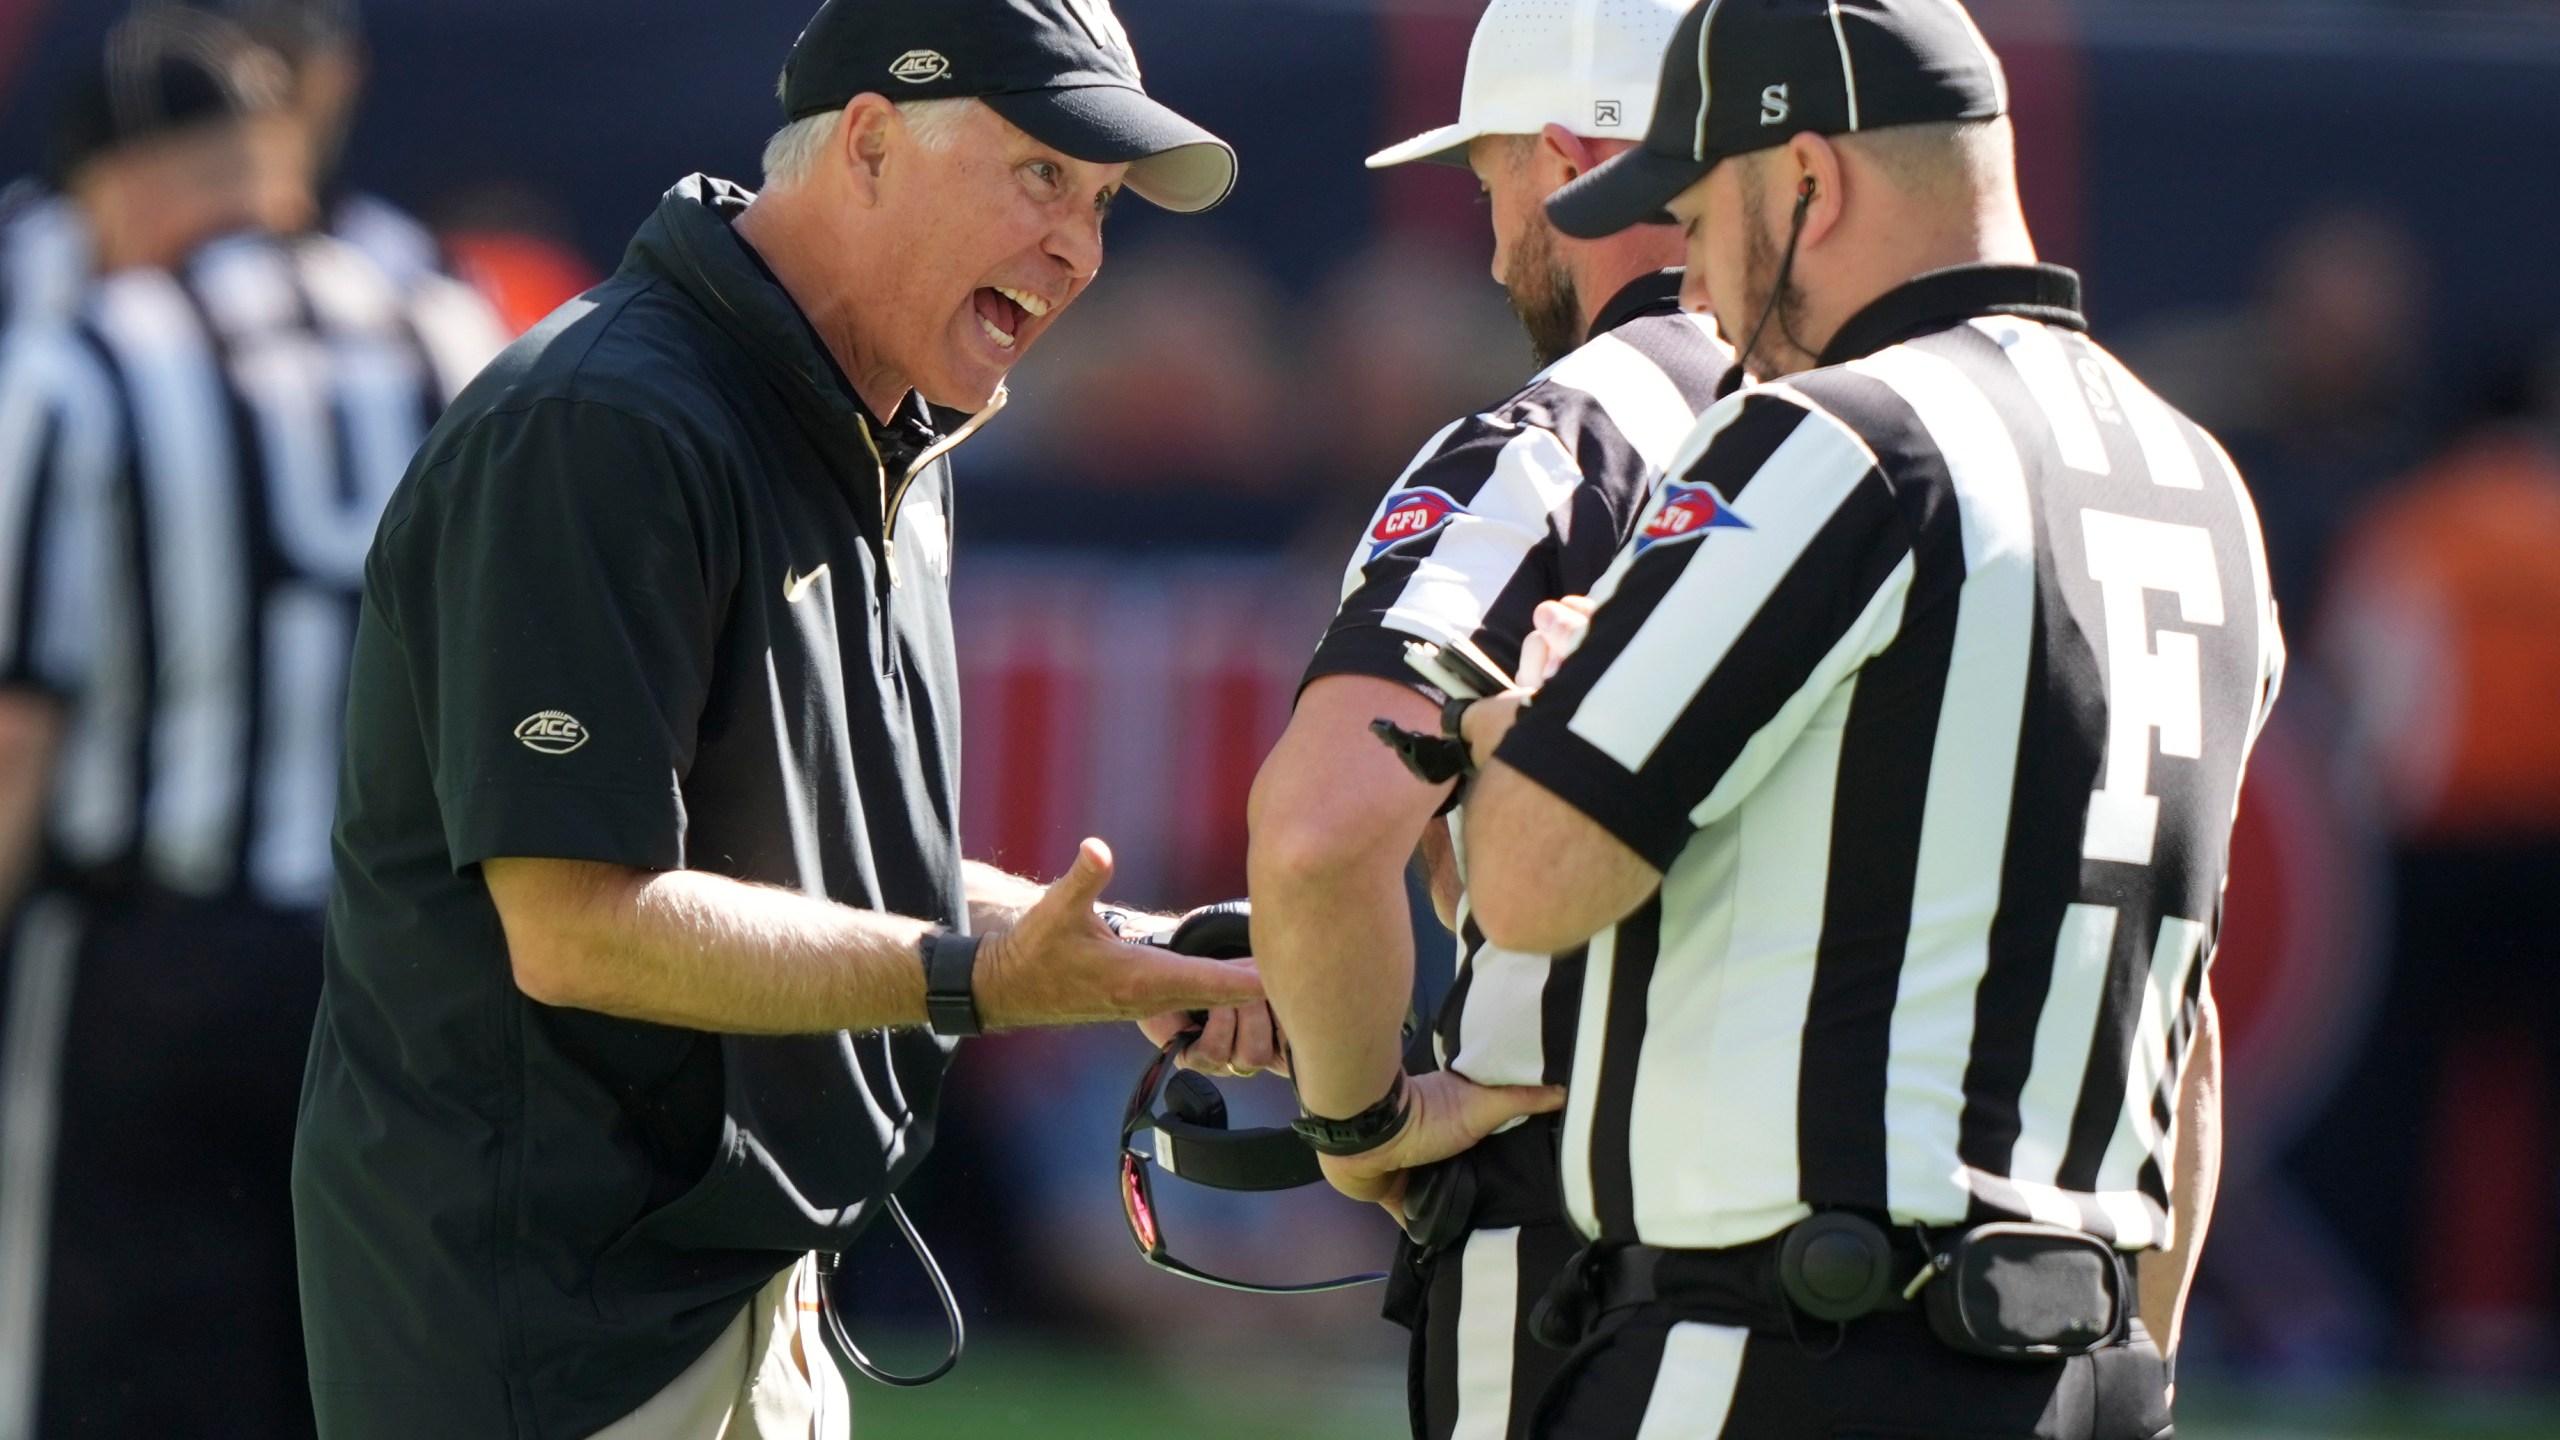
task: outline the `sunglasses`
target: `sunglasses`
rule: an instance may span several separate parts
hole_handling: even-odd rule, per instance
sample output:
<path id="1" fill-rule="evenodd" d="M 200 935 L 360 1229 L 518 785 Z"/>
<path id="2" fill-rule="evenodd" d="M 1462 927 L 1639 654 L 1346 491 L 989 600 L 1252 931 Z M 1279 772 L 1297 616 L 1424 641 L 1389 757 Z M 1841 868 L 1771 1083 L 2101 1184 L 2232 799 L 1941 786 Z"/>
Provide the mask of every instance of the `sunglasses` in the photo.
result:
<path id="1" fill-rule="evenodd" d="M 1121 1202 L 1131 1236 L 1149 1265 L 1201 1283 L 1239 1292 L 1270 1295 L 1323 1293 L 1383 1281 L 1383 1271 L 1308 1283 L 1274 1284 L 1235 1280 L 1192 1266 L 1170 1254 L 1152 1191 L 1152 1175 L 1158 1167 L 1180 1178 L 1222 1190 L 1271 1191 L 1297 1188 L 1323 1179 L 1314 1151 L 1287 1127 L 1229 1130 L 1224 1101 L 1207 1077 L 1179 1069 L 1178 1059 L 1201 1032 L 1193 1028 L 1171 1038 L 1142 1074 L 1124 1114 L 1119 1162 Z M 1137 1148 L 1141 1134 L 1152 1135 L 1151 1150 Z"/>

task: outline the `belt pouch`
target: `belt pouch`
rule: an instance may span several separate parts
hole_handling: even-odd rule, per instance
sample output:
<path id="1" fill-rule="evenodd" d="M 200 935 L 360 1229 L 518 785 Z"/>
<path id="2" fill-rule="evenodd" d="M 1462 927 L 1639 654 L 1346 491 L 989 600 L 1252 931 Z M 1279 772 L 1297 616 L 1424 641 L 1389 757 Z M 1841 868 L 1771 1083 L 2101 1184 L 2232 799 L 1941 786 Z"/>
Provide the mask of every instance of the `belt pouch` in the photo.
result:
<path id="1" fill-rule="evenodd" d="M 1428 1259 L 1464 1238 L 1475 1226 L 1480 1184 L 1473 1152 L 1463 1152 L 1413 1171 L 1404 1197 L 1407 1234 Z"/>
<path id="2" fill-rule="evenodd" d="M 2086 1354 L 2104 1346 L 2126 1329 L 2128 1283 L 2123 1262 L 2111 1245 L 2093 1236 L 2064 1228 L 2026 1223 L 1993 1223 L 1972 1228 L 1933 1261 L 1938 1274 L 1923 1292 L 1929 1325 L 1942 1343 L 1962 1353 L 2005 1360 L 2037 1362 Z"/>

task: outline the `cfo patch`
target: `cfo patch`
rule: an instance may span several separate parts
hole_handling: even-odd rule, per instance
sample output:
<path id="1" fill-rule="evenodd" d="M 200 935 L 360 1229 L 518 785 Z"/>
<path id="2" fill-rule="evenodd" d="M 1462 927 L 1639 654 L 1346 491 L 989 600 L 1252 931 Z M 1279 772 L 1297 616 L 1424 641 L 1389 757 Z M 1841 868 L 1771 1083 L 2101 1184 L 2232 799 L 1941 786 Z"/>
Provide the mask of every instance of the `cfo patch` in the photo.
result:
<path id="1" fill-rule="evenodd" d="M 1717 493 L 1707 485 L 1672 482 L 1665 485 L 1661 503 L 1637 534 L 1635 551 L 1640 555 L 1656 544 L 1694 541 L 1716 528 L 1750 529 L 1749 524 L 1733 513 Z"/>
<path id="2" fill-rule="evenodd" d="M 1369 535 L 1369 558 L 1373 560 L 1386 551 L 1437 532 L 1457 517 L 1470 513 L 1458 500 L 1443 491 L 1427 486 L 1400 492 L 1395 495 L 1374 525 Z"/>

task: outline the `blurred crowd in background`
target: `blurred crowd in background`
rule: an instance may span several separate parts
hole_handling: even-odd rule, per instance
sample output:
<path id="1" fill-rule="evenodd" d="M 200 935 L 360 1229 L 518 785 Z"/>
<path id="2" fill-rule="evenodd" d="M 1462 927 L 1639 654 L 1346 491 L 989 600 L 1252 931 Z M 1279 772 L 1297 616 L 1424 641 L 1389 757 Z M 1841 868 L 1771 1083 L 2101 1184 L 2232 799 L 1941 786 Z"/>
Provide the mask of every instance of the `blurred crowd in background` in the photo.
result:
<path id="1" fill-rule="evenodd" d="M 2029 211 L 2048 256 L 2085 270 L 2097 334 L 2229 447 L 2256 493 L 2295 668 L 2245 798 L 2217 984 L 2231 1040 L 2230 1159 L 2186 1372 L 2317 1383 L 2389 1372 L 2524 1388 L 2560 1372 L 2560 385 L 2560 180 L 2545 137 L 2560 131 L 2560 4 L 2365 0 L 1978 0 L 2016 88 Z M 1422 167 L 1371 178 L 1360 156 L 1450 113 L 1475 7 L 1466 0 L 1119 0 L 1158 94 L 1238 142 L 1245 174 L 1234 202 L 1183 236 L 1128 209 L 1101 281 L 1013 380 L 1014 403 L 963 466 L 957 598 L 967 689 L 967 834 L 974 853 L 1045 874 L 1088 832 L 1117 846 L 1129 900 L 1196 905 L 1242 890 L 1243 804 L 1372 505 L 1433 430 L 1516 386 L 1532 362 L 1486 266 L 1491 245 L 1469 176 Z M 811 0 L 369 0 L 345 79 L 362 96 L 330 206 L 371 195 L 423 219 L 417 260 L 471 283 L 517 331 L 615 265 L 620 239 L 677 177 L 701 169 L 752 183 L 775 70 Z M 1145 1052 L 1135 1035 L 1095 1032 L 973 1042 L 914 1209 L 977 1314 L 1078 1341 L 1400 1363 L 1370 1295 L 1245 1300 L 1148 1271 L 1123 1236 L 1112 1188 L 1113 1122 Z M 0 176 L 37 170 L 54 88 L 124 10 L 108 0 L 14 0 L 0 11 Z M 1320 1192 L 1277 1198 L 1181 1196 L 1242 1268 L 1312 1276 L 1384 1256 L 1385 1221 Z M 883 1251 L 875 1323 L 929 1322 L 927 1291 Z"/>

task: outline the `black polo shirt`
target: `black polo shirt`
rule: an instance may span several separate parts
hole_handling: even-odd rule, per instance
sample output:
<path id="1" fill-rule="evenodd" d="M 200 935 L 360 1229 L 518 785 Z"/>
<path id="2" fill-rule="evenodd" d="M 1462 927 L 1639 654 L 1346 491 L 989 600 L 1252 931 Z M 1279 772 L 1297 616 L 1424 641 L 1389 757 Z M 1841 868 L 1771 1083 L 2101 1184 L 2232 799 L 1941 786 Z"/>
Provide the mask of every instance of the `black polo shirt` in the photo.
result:
<path id="1" fill-rule="evenodd" d="M 505 1436 L 579 1440 L 637 1407 L 698 1357 L 756 1289 L 806 1250 L 839 1248 L 928 1148 L 946 1050 L 925 1031 L 764 1039 L 717 1036 L 536 1005 L 518 991 L 479 862 L 510 855 L 696 869 L 956 926 L 965 923 L 958 820 L 958 691 L 949 624 L 950 448 L 970 427 L 912 402 L 885 426 L 868 415 L 788 296 L 729 226 L 746 192 L 697 176 L 671 191 L 614 278 L 555 315 L 494 364 L 437 426 L 390 506 L 370 559 L 353 672 L 322 1007 L 306 1080 L 294 1179 L 306 1325 L 322 1433 L 348 1440 Z"/>

